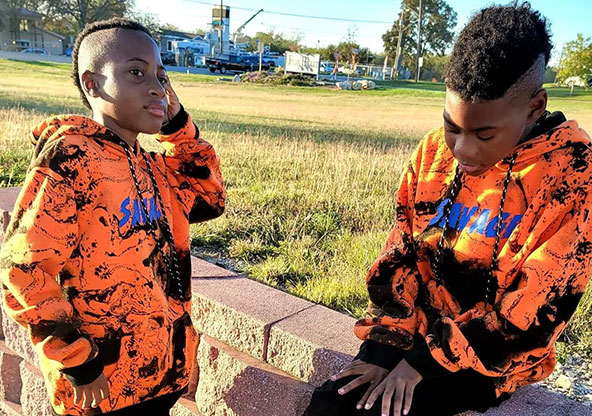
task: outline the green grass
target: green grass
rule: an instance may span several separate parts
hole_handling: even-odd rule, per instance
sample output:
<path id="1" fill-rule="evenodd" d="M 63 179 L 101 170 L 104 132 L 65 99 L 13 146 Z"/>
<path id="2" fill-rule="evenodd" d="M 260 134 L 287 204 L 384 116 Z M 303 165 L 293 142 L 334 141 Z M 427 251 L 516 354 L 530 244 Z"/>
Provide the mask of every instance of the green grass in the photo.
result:
<path id="1" fill-rule="evenodd" d="M 275 87 L 218 82 L 216 77 L 172 73 L 171 78 L 182 101 L 199 126 L 203 137 L 213 143 L 221 157 L 228 193 L 227 211 L 222 218 L 192 227 L 191 233 L 196 253 L 212 261 L 246 272 L 253 278 L 305 298 L 357 316 L 363 315 L 368 300 L 363 278 L 391 229 L 394 212 L 393 200 L 402 170 L 412 149 L 427 130 L 441 123 L 444 89 L 442 84 L 391 81 L 378 83 L 380 89 L 375 91 L 337 91 L 324 88 L 294 87 Z M 86 113 L 69 79 L 70 65 L 0 60 L 0 186 L 21 185 L 32 151 L 26 139 L 31 128 L 48 115 L 67 112 Z M 549 87 L 550 110 L 564 110 L 568 117 L 577 119 L 585 129 L 592 132 L 592 92 L 580 90 L 570 97 L 569 89 Z M 592 296 L 589 289 L 563 339 L 569 341 L 569 348 L 587 352 L 592 351 L 592 330 L 589 324 L 592 305 Z M 158 144 L 150 137 L 142 137 L 144 147 L 156 149 Z"/>

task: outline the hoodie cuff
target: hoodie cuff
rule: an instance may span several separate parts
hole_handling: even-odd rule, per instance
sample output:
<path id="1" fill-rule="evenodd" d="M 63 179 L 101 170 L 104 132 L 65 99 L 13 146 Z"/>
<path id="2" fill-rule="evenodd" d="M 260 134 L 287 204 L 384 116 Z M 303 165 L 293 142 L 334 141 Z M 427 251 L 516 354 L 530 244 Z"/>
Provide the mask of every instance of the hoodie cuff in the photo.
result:
<path id="1" fill-rule="evenodd" d="M 62 369 L 61 371 L 73 386 L 83 386 L 91 383 L 99 377 L 103 371 L 104 367 L 99 354 L 96 357 L 78 366 Z"/>
<path id="2" fill-rule="evenodd" d="M 188 118 L 188 114 L 183 108 L 182 104 L 179 113 L 172 118 L 172 119 L 165 123 L 161 127 L 161 134 L 165 135 L 169 135 L 175 133 L 181 129 L 187 124 Z"/>
<path id="3" fill-rule="evenodd" d="M 422 336 L 419 335 L 415 337 L 414 349 L 405 352 L 404 357 L 405 361 L 418 372 L 419 372 L 424 379 L 428 379 L 448 374 L 450 373 L 434 359 L 426 342 Z"/>
<path id="4" fill-rule="evenodd" d="M 365 362 L 379 366 L 388 370 L 394 369 L 404 356 L 405 351 L 399 348 L 367 339 L 361 345 L 359 353 L 356 355 L 355 359 L 359 359 Z"/>

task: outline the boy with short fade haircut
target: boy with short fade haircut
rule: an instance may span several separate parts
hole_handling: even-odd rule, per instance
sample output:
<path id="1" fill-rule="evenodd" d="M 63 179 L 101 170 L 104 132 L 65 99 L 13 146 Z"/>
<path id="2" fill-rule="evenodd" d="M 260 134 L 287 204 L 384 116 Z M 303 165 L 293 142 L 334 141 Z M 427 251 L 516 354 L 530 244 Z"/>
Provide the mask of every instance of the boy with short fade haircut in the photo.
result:
<path id="1" fill-rule="evenodd" d="M 197 337 L 190 318 L 191 278 L 189 224 L 215 218 L 224 211 L 225 190 L 219 168 L 219 159 L 211 145 L 199 138 L 199 131 L 178 101 L 162 63 L 157 45 L 143 26 L 126 20 L 116 19 L 88 25 L 78 36 L 73 55 L 73 76 L 85 104 L 92 110 L 92 119 L 75 115 L 53 117 L 43 122 L 30 136 L 37 147 L 3 244 L 0 263 L 5 309 L 12 318 L 29 329 L 47 385 L 53 410 L 58 415 L 166 415 L 185 389 L 193 372 Z M 137 140 L 138 133 L 156 134 L 165 151 L 145 153 Z"/>
<path id="2" fill-rule="evenodd" d="M 490 7 L 476 14 L 457 39 L 447 72 L 444 126 L 428 133 L 414 152 L 398 191 L 396 224 L 367 278 L 370 301 L 367 317 L 357 322 L 354 333 L 364 341 L 356 359 L 315 392 L 306 415 L 452 415 L 468 410 L 482 411 L 499 404 L 519 387 L 545 379 L 555 368 L 555 343 L 578 305 L 591 274 L 592 156 L 590 137 L 573 121 L 567 121 L 562 113 L 547 113 L 547 95 L 542 82 L 552 47 L 544 18 L 527 3 Z"/>

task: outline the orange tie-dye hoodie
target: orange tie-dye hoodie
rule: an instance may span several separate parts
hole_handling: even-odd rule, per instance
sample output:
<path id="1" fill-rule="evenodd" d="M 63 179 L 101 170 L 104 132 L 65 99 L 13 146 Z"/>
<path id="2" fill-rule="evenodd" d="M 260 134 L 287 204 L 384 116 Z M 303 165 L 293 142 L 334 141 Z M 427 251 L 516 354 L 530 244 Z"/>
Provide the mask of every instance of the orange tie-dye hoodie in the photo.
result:
<path id="1" fill-rule="evenodd" d="M 219 168 L 219 159 L 211 145 L 199 138 L 199 132 L 185 111 L 181 111 L 157 137 L 165 151 L 145 153 L 137 141 L 132 148 L 102 125 L 82 116 L 61 116 L 48 119 L 33 131 L 31 138 L 36 147 L 34 157 L 15 207 L 0 253 L 0 274 L 3 287 L 4 307 L 10 317 L 29 329 L 47 386 L 54 411 L 58 414 L 79 415 L 112 411 L 185 389 L 193 369 L 197 337 L 190 318 L 190 278 L 191 274 L 189 224 L 217 217 L 224 211 L 225 190 Z M 100 412 L 85 413 L 73 404 L 73 385 L 84 385 L 94 380 L 103 371 L 109 383 L 110 396 L 100 404 Z M 152 179 L 146 161 L 153 172 Z"/>
<path id="2" fill-rule="evenodd" d="M 480 176 L 462 175 L 457 197 L 449 202 L 457 163 L 445 143 L 443 128 L 427 134 L 413 154 L 397 195 L 396 224 L 367 278 L 370 300 L 368 317 L 356 323 L 355 332 L 358 337 L 380 345 L 384 356 L 385 345 L 407 350 L 406 359 L 421 372 L 429 369 L 423 349 L 438 368 L 454 372 L 464 369 L 472 369 L 492 380 L 498 396 L 547 377 L 555 366 L 555 342 L 574 312 L 592 273 L 592 155 L 590 137 L 573 121 L 565 121 L 562 113 L 546 117 L 535 129 L 536 133 L 514 148 L 515 162 L 506 185 L 511 155 Z M 447 231 L 439 259 L 438 248 L 444 227 L 446 207 L 450 202 Z M 500 239 L 496 265 L 490 278 L 494 246 L 498 233 Z M 507 190 L 499 233 L 497 227 L 503 189 Z M 434 273 L 434 266 L 438 266 L 439 280 Z M 485 302 L 489 290 L 492 301 Z"/>

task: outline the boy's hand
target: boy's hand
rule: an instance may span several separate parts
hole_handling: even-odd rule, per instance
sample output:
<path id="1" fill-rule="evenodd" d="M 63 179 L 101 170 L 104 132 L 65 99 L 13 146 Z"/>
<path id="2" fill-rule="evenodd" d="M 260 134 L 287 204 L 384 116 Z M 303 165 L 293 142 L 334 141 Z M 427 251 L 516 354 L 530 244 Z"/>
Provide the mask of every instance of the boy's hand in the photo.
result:
<path id="1" fill-rule="evenodd" d="M 102 372 L 101 375 L 90 384 L 79 386 L 73 386 L 74 392 L 74 404 L 83 409 L 96 408 L 109 394 L 109 389 L 107 379 Z"/>
<path id="2" fill-rule="evenodd" d="M 412 367 L 403 358 L 400 362 L 371 393 L 367 401 L 365 408 L 370 410 L 378 397 L 382 394 L 382 416 L 387 415 L 400 416 L 403 408 L 403 415 L 407 415 L 410 410 L 412 402 L 414 390 L 417 384 L 422 380 L 422 376 Z M 393 411 L 391 414 L 390 412 L 393 396 L 394 394 Z"/>
<path id="3" fill-rule="evenodd" d="M 174 91 L 170 82 L 170 80 L 167 75 L 167 81 L 164 85 L 166 92 L 168 104 L 167 109 L 167 122 L 171 120 L 180 112 L 181 106 L 178 97 Z"/>
<path id="4" fill-rule="evenodd" d="M 382 367 L 359 360 L 354 360 L 344 368 L 337 374 L 331 377 L 331 380 L 335 381 L 350 376 L 358 375 L 361 376 L 357 378 L 343 387 L 339 389 L 338 393 L 341 395 L 347 394 L 352 390 L 364 384 L 370 383 L 370 386 L 356 406 L 358 409 L 362 409 L 372 391 L 375 389 L 388 373 L 388 370 Z"/>

